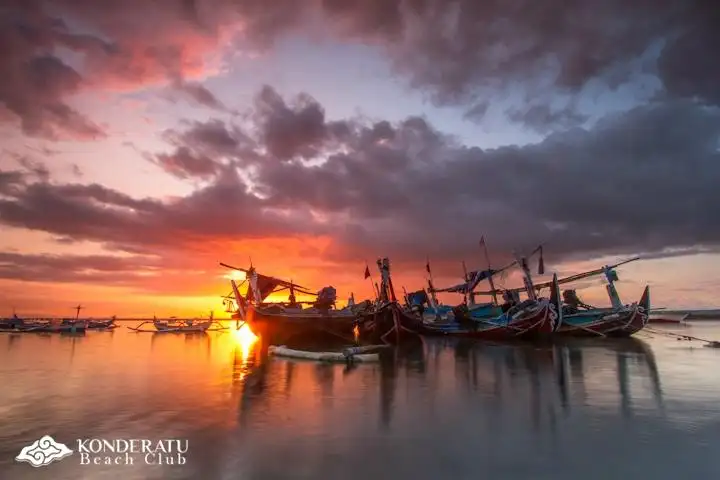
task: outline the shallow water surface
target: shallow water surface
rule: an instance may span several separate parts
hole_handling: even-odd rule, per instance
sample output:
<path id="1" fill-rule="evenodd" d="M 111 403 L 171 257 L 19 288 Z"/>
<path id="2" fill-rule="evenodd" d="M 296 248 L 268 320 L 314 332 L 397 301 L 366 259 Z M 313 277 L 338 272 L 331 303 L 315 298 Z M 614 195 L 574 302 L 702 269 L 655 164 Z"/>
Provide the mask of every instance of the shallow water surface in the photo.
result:
<path id="1" fill-rule="evenodd" d="M 354 367 L 275 359 L 261 361 L 257 346 L 227 331 L 195 335 L 134 333 L 122 327 L 112 332 L 89 332 L 83 336 L 28 334 L 0 334 L 0 479 L 191 478 L 214 479 L 388 478 L 429 479 L 500 478 L 504 479 L 715 478 L 720 477 L 720 349 L 703 348 L 701 344 L 643 332 L 629 341 L 604 339 L 568 342 L 546 346 L 489 344 L 425 339 L 422 345 L 394 353 L 386 363 Z M 189 441 L 185 465 L 148 465 L 140 454 L 131 465 L 82 465 L 79 453 L 39 468 L 14 460 L 22 448 L 45 434 L 77 451 L 79 439 L 180 439 Z M 720 322 L 701 322 L 671 330 L 720 340 Z"/>

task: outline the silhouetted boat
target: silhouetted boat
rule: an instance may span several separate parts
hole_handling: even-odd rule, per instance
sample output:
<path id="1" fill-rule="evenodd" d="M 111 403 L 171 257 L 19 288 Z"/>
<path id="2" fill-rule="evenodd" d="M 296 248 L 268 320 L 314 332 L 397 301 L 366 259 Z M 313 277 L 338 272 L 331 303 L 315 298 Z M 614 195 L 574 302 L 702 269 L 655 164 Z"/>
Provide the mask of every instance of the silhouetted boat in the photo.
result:
<path id="1" fill-rule="evenodd" d="M 243 295 L 235 281 L 231 279 L 235 312 L 232 317 L 247 324 L 254 333 L 263 337 L 272 345 L 285 344 L 292 339 L 302 337 L 313 339 L 333 337 L 352 342 L 356 314 L 352 307 L 336 309 L 336 290 L 329 285 L 315 294 L 302 286 L 273 277 L 260 274 L 252 266 L 247 269 L 240 268 L 221 263 L 225 267 L 246 273 L 246 278 L 242 283 L 248 282 L 247 294 Z M 287 290 L 289 294 L 288 302 L 264 302 L 270 295 Z M 317 297 L 314 302 L 300 302 L 295 298 L 296 293 Z"/>

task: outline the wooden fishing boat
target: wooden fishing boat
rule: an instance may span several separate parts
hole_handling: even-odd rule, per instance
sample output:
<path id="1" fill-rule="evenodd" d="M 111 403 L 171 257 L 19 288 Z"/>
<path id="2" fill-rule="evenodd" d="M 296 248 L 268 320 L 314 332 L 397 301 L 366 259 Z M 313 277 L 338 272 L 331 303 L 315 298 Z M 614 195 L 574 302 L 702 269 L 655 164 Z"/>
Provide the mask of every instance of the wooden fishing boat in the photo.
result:
<path id="1" fill-rule="evenodd" d="M 562 335 L 581 336 L 599 336 L 628 337 L 643 329 L 648 321 L 647 311 L 649 307 L 649 287 L 646 287 L 639 302 L 616 309 L 593 309 L 563 316 L 563 327 L 557 332 Z"/>
<path id="2" fill-rule="evenodd" d="M 555 286 L 552 291 L 550 298 L 531 298 L 515 305 L 503 308 L 504 312 L 499 316 L 492 318 L 485 318 L 474 316 L 465 309 L 465 315 L 459 315 L 455 312 L 455 317 L 452 321 L 442 322 L 423 322 L 421 333 L 428 335 L 444 335 L 476 338 L 496 341 L 526 338 L 541 338 L 548 337 L 559 329 L 563 322 L 557 277 L 554 277 Z"/>
<path id="3" fill-rule="evenodd" d="M 270 276 L 260 274 L 252 266 L 247 269 L 240 268 L 221 263 L 225 267 L 246 273 L 246 278 L 239 286 L 234 280 L 230 280 L 234 304 L 228 304 L 230 310 L 234 311 L 233 318 L 248 325 L 255 334 L 265 338 L 269 344 L 287 344 L 293 339 L 303 338 L 307 340 L 326 338 L 342 339 L 346 341 L 352 341 L 356 315 L 356 310 L 351 306 L 341 309 L 335 309 L 336 297 L 335 289 L 327 286 L 315 294 L 302 286 Z M 268 302 L 264 301 L 272 294 L 276 294 L 283 291 L 289 291 L 288 302 Z M 296 293 L 317 298 L 313 301 L 307 302 L 297 301 Z M 246 281 L 248 284 L 246 295 L 241 294 L 240 288 Z"/>
<path id="4" fill-rule="evenodd" d="M 648 313 L 650 306 L 649 287 L 646 288 L 639 302 L 628 305 L 622 303 L 614 283 L 618 280 L 616 268 L 621 265 L 638 260 L 637 257 L 613 265 L 609 265 L 558 280 L 558 284 L 570 283 L 594 276 L 603 275 L 607 283 L 606 288 L 611 304 L 611 308 L 599 308 L 588 305 L 579 300 L 574 290 L 567 290 L 563 292 L 564 303 L 563 307 L 562 324 L 556 333 L 560 335 L 581 336 L 630 336 L 644 328 L 648 321 Z M 534 288 L 538 290 L 552 286 L 552 282 L 534 284 Z M 518 291 L 521 289 L 514 289 L 510 292 Z M 492 292 L 479 292 L 487 294 Z"/>
<path id="5" fill-rule="evenodd" d="M 560 306 L 559 289 L 554 289 L 550 299 L 539 299 L 534 296 L 534 290 L 530 288 L 530 299 L 513 306 L 507 305 L 500 316 L 488 319 L 473 317 L 466 306 L 460 306 L 453 309 L 453 315 L 442 321 L 429 322 L 424 320 L 421 315 L 409 308 L 401 309 L 394 300 L 388 258 L 378 262 L 380 267 L 383 287 L 381 300 L 389 302 L 376 311 L 364 315 L 359 322 L 361 337 L 368 334 L 372 340 L 388 342 L 390 338 L 397 342 L 409 334 L 457 336 L 491 340 L 502 340 L 548 336 L 559 327 L 562 321 Z M 389 290 L 390 299 L 384 291 Z"/>

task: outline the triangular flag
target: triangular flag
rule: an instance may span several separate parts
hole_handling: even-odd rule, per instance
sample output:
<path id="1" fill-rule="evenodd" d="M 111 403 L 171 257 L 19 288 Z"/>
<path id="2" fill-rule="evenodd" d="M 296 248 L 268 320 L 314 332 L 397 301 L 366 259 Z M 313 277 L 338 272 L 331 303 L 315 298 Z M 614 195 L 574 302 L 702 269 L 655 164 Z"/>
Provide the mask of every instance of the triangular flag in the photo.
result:
<path id="1" fill-rule="evenodd" d="M 364 274 L 364 278 L 366 279 L 370 277 L 371 275 L 369 268 L 370 267 L 366 265 L 366 268 Z"/>

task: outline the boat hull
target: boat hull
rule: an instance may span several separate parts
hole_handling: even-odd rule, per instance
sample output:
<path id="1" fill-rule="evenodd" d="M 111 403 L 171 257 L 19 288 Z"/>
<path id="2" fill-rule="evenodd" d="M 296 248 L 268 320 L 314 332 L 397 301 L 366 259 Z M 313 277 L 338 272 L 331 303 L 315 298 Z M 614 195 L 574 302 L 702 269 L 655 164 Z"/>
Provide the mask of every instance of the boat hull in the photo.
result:
<path id="1" fill-rule="evenodd" d="M 619 311 L 590 311 L 574 314 L 564 315 L 562 325 L 557 333 L 564 336 L 587 337 L 598 336 L 629 337 L 643 328 L 647 322 L 647 317 L 638 305 Z"/>
<path id="2" fill-rule="evenodd" d="M 549 337 L 557 328 L 559 321 L 557 310 L 557 305 L 547 300 L 543 300 L 514 313 L 504 314 L 493 319 L 483 319 L 472 317 L 471 321 L 461 324 L 457 322 L 452 322 L 445 324 L 424 323 L 420 331 L 423 335 L 464 337 L 500 341 L 517 339 L 542 338 Z"/>
<path id="3" fill-rule="evenodd" d="M 253 333 L 264 338 L 271 345 L 277 345 L 289 343 L 295 338 L 303 337 L 307 339 L 318 339 L 330 337 L 347 341 L 354 341 L 353 329 L 356 316 L 350 312 L 343 311 L 315 312 L 300 312 L 294 313 L 278 312 L 260 307 L 250 306 L 244 320 Z"/>
<path id="4" fill-rule="evenodd" d="M 389 303 L 375 310 L 359 315 L 355 323 L 357 327 L 359 339 L 365 342 L 380 344 L 400 344 L 418 340 L 422 329 L 423 323 L 420 317 L 404 309 L 396 303 Z"/>

